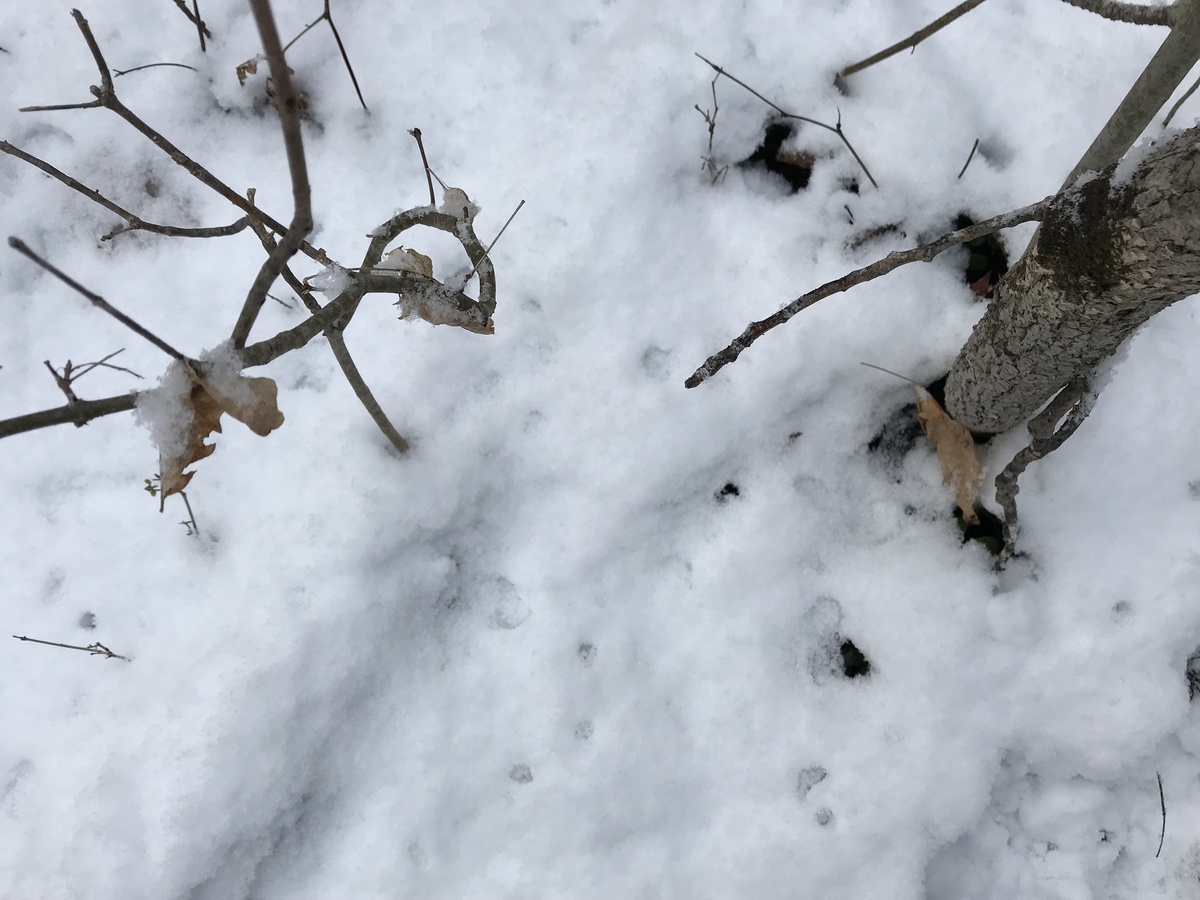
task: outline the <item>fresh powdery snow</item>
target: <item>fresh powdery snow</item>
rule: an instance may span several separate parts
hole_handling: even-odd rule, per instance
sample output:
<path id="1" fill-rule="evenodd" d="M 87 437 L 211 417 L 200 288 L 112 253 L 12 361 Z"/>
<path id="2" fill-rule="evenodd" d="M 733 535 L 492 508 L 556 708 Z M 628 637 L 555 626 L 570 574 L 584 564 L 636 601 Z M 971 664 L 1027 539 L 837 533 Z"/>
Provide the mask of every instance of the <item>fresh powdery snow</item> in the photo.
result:
<path id="1" fill-rule="evenodd" d="M 793 7 L 752 3 L 412 4 L 335 0 L 330 7 L 370 110 L 362 111 L 330 30 L 321 22 L 288 52 L 309 113 L 303 128 L 319 247 L 349 268 L 393 211 L 431 202 L 412 127 L 420 127 L 431 168 L 480 206 L 474 225 L 486 245 L 522 199 L 527 202 L 492 252 L 499 287 L 494 336 L 397 320 L 392 296 L 368 295 L 344 336 L 364 379 L 413 449 L 398 456 L 359 403 L 322 337 L 251 374 L 276 380 L 285 424 L 265 438 L 229 419 L 188 488 L 194 524 L 179 497 L 151 498 L 159 454 L 130 412 L 0 440 L 0 577 L 5 634 L 108 649 L 128 660 L 8 639 L 0 668 L 0 897 L 105 900 L 283 900 L 293 898 L 852 898 L 955 900 L 1200 897 L 1200 707 L 1189 703 L 1188 660 L 1200 644 L 1200 318 L 1189 300 L 1154 318 L 1109 365 L 1097 407 L 1073 439 L 1021 478 L 1022 558 L 1000 574 L 982 543 L 964 543 L 931 445 L 905 441 L 912 386 L 859 365 L 866 360 L 927 383 L 944 374 L 984 307 L 963 280 L 964 250 L 864 285 L 808 309 L 694 391 L 683 379 L 745 327 L 822 282 L 950 228 L 960 212 L 983 219 L 1056 191 L 1166 33 L 1107 21 L 1063 3 L 993 0 L 924 42 L 833 87 L 832 72 L 908 35 L 946 11 L 947 0 L 819 0 Z M 265 96 L 265 65 L 241 87 L 234 70 L 261 48 L 247 4 L 203 2 L 208 52 L 175 3 L 135 0 L 81 7 L 110 66 L 129 73 L 114 79 L 122 103 L 278 221 L 290 222 L 292 194 L 277 117 Z M 225 343 L 264 254 L 252 231 L 214 240 L 131 233 L 100 242 L 120 218 L 11 155 L 0 155 L 2 227 L 190 357 Z M 105 108 L 18 113 L 20 105 L 87 103 L 99 75 L 66 3 L 0 4 L 0 135 L 152 223 L 224 226 L 241 214 Z M 153 388 L 172 360 L 6 246 L 0 258 L 0 419 L 64 404 L 47 369 L 126 351 L 73 385 L 82 400 Z M 711 155 L 712 71 L 697 51 L 792 113 L 841 126 L 878 183 L 874 188 L 834 133 L 803 123 L 785 146 L 816 158 L 803 191 L 746 160 L 761 143 L 771 110 L 729 79 L 719 79 Z M 428 257 L 442 282 L 470 265 L 452 235 L 417 227 L 395 241 Z M 251 343 L 297 325 L 308 313 L 281 281 L 256 322 Z M 276 2 L 285 41 L 322 13 L 321 0 Z M 1016 431 L 983 448 L 986 485 L 1024 443 Z M 1013 259 L 1033 233 L 1026 225 L 1004 235 Z M 1200 113 L 1194 96 L 1172 124 L 1187 127 Z M 324 268 L 298 255 L 300 278 Z"/>

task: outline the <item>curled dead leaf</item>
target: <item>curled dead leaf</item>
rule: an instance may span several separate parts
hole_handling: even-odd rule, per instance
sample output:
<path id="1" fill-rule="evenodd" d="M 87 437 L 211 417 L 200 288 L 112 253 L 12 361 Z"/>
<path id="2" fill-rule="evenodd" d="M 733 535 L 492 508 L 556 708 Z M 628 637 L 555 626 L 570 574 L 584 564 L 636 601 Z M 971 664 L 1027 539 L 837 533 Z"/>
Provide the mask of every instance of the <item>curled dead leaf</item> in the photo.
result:
<path id="1" fill-rule="evenodd" d="M 248 76 L 257 73 L 258 63 L 266 59 L 260 55 L 252 58 L 242 63 L 236 67 L 236 74 L 239 82 L 239 86 L 244 86 Z"/>
<path id="2" fill-rule="evenodd" d="M 167 496 L 182 492 L 196 473 L 183 470 L 214 453 L 216 446 L 205 442 L 212 433 L 221 433 L 220 415 L 227 413 L 263 437 L 283 424 L 284 418 L 277 405 L 278 385 L 270 378 L 248 377 L 238 374 L 217 379 L 206 379 L 190 365 L 185 368 L 192 384 L 188 395 L 182 402 L 190 416 L 186 437 L 179 449 L 168 453 L 160 452 L 160 512 Z"/>
<path id="3" fill-rule="evenodd" d="M 927 438 L 934 443 L 943 476 L 943 483 L 952 486 L 955 492 L 956 502 L 966 524 L 978 524 L 979 520 L 974 508 L 982 486 L 982 472 L 970 431 L 950 416 L 924 387 L 916 386 L 918 413 L 918 420 Z"/>

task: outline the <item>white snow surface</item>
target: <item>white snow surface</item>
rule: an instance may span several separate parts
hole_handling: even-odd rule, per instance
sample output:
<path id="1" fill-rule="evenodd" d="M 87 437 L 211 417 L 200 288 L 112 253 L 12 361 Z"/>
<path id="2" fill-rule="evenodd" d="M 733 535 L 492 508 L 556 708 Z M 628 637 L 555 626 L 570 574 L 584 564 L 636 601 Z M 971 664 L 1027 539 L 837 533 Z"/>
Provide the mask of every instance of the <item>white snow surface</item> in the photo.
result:
<path id="1" fill-rule="evenodd" d="M 303 126 L 319 245 L 350 266 L 391 211 L 430 199 L 411 128 L 420 126 L 433 169 L 482 205 L 475 226 L 486 242 L 521 198 L 528 203 L 493 251 L 499 289 L 495 336 L 397 325 L 388 297 L 367 297 L 346 334 L 354 360 L 413 451 L 398 457 L 356 400 L 322 338 L 254 373 L 277 380 L 286 424 L 267 438 L 229 427 L 187 491 L 201 533 L 188 537 L 176 497 L 163 516 L 142 489 L 158 454 L 128 413 L 0 441 L 0 578 L 6 634 L 110 648 L 131 662 L 10 639 L 0 661 L 0 897 L 108 900 L 282 900 L 288 898 L 1200 898 L 1200 720 L 1184 672 L 1200 641 L 1199 318 L 1188 300 L 1153 319 L 1116 358 L 1095 410 L 1071 441 L 1021 478 L 1023 559 L 999 575 L 982 545 L 962 542 L 932 448 L 922 441 L 894 459 L 867 448 L 912 388 L 858 364 L 868 360 L 925 382 L 944 374 L 983 308 L 964 283 L 960 252 L 829 298 L 761 340 L 709 383 L 688 392 L 683 379 L 745 326 L 820 283 L 948 227 L 959 212 L 990 216 L 1054 192 L 1154 51 L 1164 31 L 1111 23 L 1061 3 L 988 3 L 916 48 L 852 77 L 852 95 L 837 93 L 830 74 L 945 13 L 944 0 L 814 0 L 801 10 L 736 3 L 384 4 L 337 0 L 332 11 L 371 110 L 362 112 L 328 29 L 319 25 L 288 52 L 313 118 Z M 239 88 L 234 68 L 260 48 L 245 4 L 200 4 L 214 37 L 202 55 L 194 29 L 170 2 L 135 0 L 82 7 L 112 67 L 181 62 L 116 78 L 122 102 L 229 184 L 286 223 L 292 196 L 278 122 L 263 96 L 264 69 Z M 117 217 L 11 156 L 0 156 L 3 226 L 169 342 L 195 357 L 226 340 L 264 253 L 252 233 L 205 241 L 134 233 L 99 243 Z M 221 225 L 240 215 L 106 109 L 18 113 L 17 106 L 88 101 L 98 73 L 65 3 L 9 3 L 0 7 L 1 134 L 152 222 Z M 169 360 L 7 248 L 0 258 L 0 418 L 64 403 L 41 361 L 84 363 L 126 346 L 116 362 L 147 377 L 99 369 L 75 384 L 84 399 L 150 388 Z M 729 173 L 715 186 L 703 169 L 712 73 L 696 50 L 793 112 L 842 125 L 880 185 L 872 189 L 834 135 L 806 125 L 793 140 L 818 156 L 810 186 L 793 195 L 775 175 L 736 165 L 758 145 L 769 110 L 723 78 L 712 155 Z M 308 315 L 280 282 L 250 338 L 263 340 Z M 400 238 L 451 272 L 464 263 L 453 237 L 418 228 Z M 274 4 L 285 40 L 321 13 L 315 0 Z M 1014 432 L 984 449 L 988 483 L 1024 441 Z M 847 678 L 840 647 L 849 639 L 870 661 L 870 674 Z M 848 251 L 860 232 L 890 222 L 902 230 Z M 1027 226 L 1005 235 L 1014 258 L 1031 233 Z M 956 177 L 976 137 L 981 147 L 961 180 Z M 297 256 L 301 278 L 322 267 Z M 1200 114 L 1193 97 L 1176 124 Z"/>

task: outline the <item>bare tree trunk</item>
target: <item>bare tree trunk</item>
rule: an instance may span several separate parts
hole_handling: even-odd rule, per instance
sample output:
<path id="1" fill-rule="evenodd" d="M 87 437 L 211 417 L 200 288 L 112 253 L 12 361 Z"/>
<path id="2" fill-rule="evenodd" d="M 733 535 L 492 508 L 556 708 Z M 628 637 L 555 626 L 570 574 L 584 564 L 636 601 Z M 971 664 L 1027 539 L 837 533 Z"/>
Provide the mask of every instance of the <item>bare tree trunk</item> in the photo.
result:
<path id="1" fill-rule="evenodd" d="M 1029 420 L 1049 398 L 1110 354 L 1142 323 L 1174 302 L 1200 292 L 1200 126 L 1196 126 L 1151 151 L 1129 177 L 1116 176 L 1112 166 L 1081 188 L 1077 203 L 1056 208 L 1040 227 L 1037 245 L 1001 280 L 990 306 L 953 364 L 946 387 L 947 409 L 955 419 L 977 432 L 999 433 Z"/>

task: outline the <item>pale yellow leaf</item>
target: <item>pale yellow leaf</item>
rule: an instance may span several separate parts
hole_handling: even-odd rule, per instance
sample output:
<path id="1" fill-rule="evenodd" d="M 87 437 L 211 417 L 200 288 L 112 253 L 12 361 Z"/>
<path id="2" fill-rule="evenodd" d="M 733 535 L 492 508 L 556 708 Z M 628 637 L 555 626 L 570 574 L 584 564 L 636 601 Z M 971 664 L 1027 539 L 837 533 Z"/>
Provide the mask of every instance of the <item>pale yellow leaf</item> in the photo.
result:
<path id="1" fill-rule="evenodd" d="M 969 524 L 978 524 L 979 520 L 974 508 L 982 486 L 982 472 L 970 431 L 952 418 L 924 388 L 917 386 L 916 390 L 919 422 L 928 439 L 934 443 L 943 476 L 943 483 L 951 486 L 955 492 L 956 502 L 963 515 L 963 521 Z"/>

